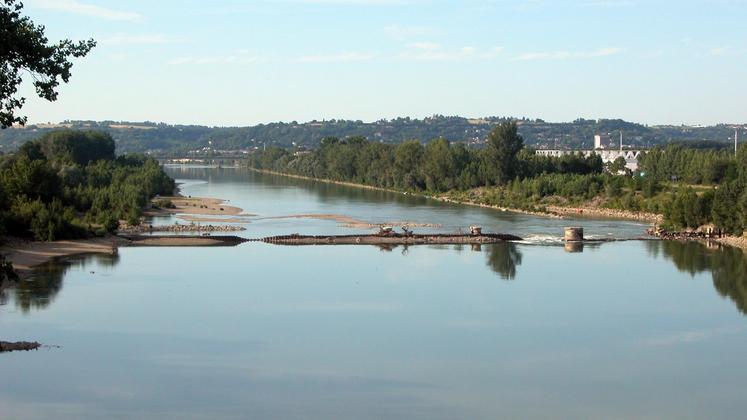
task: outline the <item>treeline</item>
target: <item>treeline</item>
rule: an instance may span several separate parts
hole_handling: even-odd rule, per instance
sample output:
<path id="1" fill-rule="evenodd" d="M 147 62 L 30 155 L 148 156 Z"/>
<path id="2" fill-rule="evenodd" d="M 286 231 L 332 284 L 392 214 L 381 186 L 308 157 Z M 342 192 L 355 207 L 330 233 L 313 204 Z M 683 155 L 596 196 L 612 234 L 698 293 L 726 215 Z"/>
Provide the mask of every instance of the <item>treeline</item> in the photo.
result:
<path id="1" fill-rule="evenodd" d="M 717 185 L 727 180 L 736 180 L 738 168 L 733 149 L 707 150 L 688 148 L 681 145 L 671 145 L 666 147 L 656 147 L 646 151 L 639 163 L 639 170 L 644 174 L 660 181 L 666 181 L 681 182 L 689 184 Z"/>
<path id="2" fill-rule="evenodd" d="M 309 152 L 296 152 L 287 149 L 273 148 L 252 154 L 249 161 L 250 166 L 260 169 L 265 169 L 330 180 L 350 182 L 409 191 L 437 193 L 455 189 L 464 190 L 482 186 L 503 185 L 516 178 L 529 178 L 544 173 L 569 173 L 584 174 L 601 173 L 603 169 L 601 157 L 594 155 L 588 158 L 578 155 L 570 155 L 558 158 L 540 156 L 524 148 L 523 139 L 518 133 L 516 123 L 505 123 L 500 125 L 489 134 L 486 146 L 479 149 L 467 148 L 464 143 L 451 143 L 443 138 L 433 140 L 424 145 L 417 140 L 409 140 L 397 145 L 392 145 L 369 141 L 362 137 L 354 137 L 342 140 L 332 137 L 322 139 L 319 149 Z"/>
<path id="3" fill-rule="evenodd" d="M 677 146 L 650 149 L 641 160 L 640 170 L 648 177 L 669 185 L 671 193 L 662 212 L 673 227 L 695 228 L 707 224 L 712 224 L 717 228 L 736 235 L 741 235 L 747 227 L 747 147 L 742 145 L 735 156 L 734 151 L 720 150 L 695 150 Z"/>
<path id="4" fill-rule="evenodd" d="M 539 155 L 525 146 L 515 123 L 503 123 L 489 133 L 487 144 L 482 148 L 469 148 L 462 143 L 451 143 L 443 139 L 435 139 L 424 145 L 414 139 L 397 145 L 382 144 L 357 137 L 347 139 L 329 138 L 322 140 L 320 148 L 314 151 L 295 152 L 287 149 L 272 148 L 252 154 L 248 162 L 251 167 L 316 178 L 356 183 L 397 190 L 441 195 L 448 192 L 450 198 L 541 212 L 544 206 L 551 204 L 561 205 L 578 204 L 599 196 L 605 197 L 607 206 L 642 211 L 660 212 L 659 202 L 643 200 L 652 197 L 661 189 L 657 183 L 639 176 L 629 177 L 612 176 L 607 172 L 600 156 L 575 154 L 553 157 Z M 606 168 L 619 166 L 618 162 Z"/>
<path id="5" fill-rule="evenodd" d="M 157 161 L 147 157 L 134 155 L 116 157 L 114 141 L 110 135 L 101 132 L 65 130 L 47 134 L 37 140 L 25 143 L 14 155 L 4 156 L 0 164 L 0 234 L 27 237 L 32 237 L 37 240 L 53 240 L 67 238 L 77 238 L 116 230 L 119 220 L 126 220 L 130 223 L 137 223 L 149 199 L 157 194 L 172 194 L 175 182 L 165 174 Z"/>

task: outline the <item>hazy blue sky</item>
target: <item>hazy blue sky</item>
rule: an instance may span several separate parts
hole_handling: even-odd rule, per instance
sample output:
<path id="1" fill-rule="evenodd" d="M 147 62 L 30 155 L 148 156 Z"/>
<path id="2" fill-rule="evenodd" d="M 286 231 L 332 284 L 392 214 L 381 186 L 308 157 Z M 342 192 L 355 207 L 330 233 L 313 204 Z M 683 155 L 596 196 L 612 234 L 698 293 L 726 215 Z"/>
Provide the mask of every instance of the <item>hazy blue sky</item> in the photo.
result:
<path id="1" fill-rule="evenodd" d="M 401 116 L 421 117 L 435 114 L 471 116 L 505 115 L 563 121 L 579 118 L 622 118 L 650 124 L 667 123 L 703 124 L 722 122 L 747 122 L 747 0 L 680 1 L 606 0 L 267 0 L 168 0 L 25 0 L 27 14 L 46 26 L 50 39 L 95 37 L 100 44 L 90 56 L 75 63 L 72 82 L 61 89 L 60 100 L 54 104 L 31 98 L 24 110 L 32 122 L 84 119 L 144 120 L 215 125 L 248 125 L 262 122 L 341 118 L 371 120 Z"/>

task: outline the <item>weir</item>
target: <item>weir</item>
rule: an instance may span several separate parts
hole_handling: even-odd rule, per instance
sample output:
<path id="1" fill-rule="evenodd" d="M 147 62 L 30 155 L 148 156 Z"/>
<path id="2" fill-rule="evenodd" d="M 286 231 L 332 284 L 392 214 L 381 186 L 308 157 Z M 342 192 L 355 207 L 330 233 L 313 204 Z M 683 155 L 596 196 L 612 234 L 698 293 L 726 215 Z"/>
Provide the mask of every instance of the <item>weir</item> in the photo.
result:
<path id="1" fill-rule="evenodd" d="M 349 235 L 302 235 L 296 234 L 266 237 L 260 240 L 263 242 L 284 245 L 367 245 L 400 244 L 412 245 L 427 244 L 487 244 L 523 240 L 520 237 L 508 234 L 492 233 L 468 234 L 404 234 L 389 232 L 388 233 Z"/>
<path id="2" fill-rule="evenodd" d="M 198 247 L 207 246 L 235 246 L 251 240 L 242 237 L 231 235 L 142 235 L 138 234 L 134 235 L 127 235 L 120 234 L 119 237 L 128 240 L 121 246 L 147 246 L 151 247 L 158 246 L 182 246 L 187 247 L 194 246 Z"/>

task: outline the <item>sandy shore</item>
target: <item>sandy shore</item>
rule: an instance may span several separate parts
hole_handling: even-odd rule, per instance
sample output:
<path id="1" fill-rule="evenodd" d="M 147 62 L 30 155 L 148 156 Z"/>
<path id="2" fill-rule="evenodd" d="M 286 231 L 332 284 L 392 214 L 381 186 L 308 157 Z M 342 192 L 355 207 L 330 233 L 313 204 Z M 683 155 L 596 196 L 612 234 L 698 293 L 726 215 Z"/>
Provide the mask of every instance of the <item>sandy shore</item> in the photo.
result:
<path id="1" fill-rule="evenodd" d="M 175 208 L 170 208 L 154 209 L 148 210 L 145 214 L 149 216 L 154 216 L 166 214 L 208 215 L 248 216 L 254 216 L 251 214 L 243 214 L 243 209 L 237 207 L 224 204 L 226 200 L 214 198 L 190 197 L 172 196 L 174 197 L 159 197 L 159 200 L 169 199 Z"/>
<path id="2" fill-rule="evenodd" d="M 48 262 L 55 258 L 86 254 L 113 254 L 117 252 L 117 247 L 128 241 L 115 237 L 80 240 L 70 240 L 47 242 L 37 242 L 14 238 L 6 238 L 5 243 L 0 249 L 0 253 L 4 254 L 12 263 L 21 278 L 27 277 L 33 267 Z"/>
<path id="3" fill-rule="evenodd" d="M 588 206 L 574 207 L 546 206 L 548 211 L 556 214 L 577 217 L 613 218 L 628 220 L 635 220 L 654 224 L 658 224 L 662 223 L 664 219 L 663 215 L 653 213 L 639 212 Z"/>
<path id="4" fill-rule="evenodd" d="M 723 244 L 739 248 L 743 250 L 747 251 L 747 237 L 744 236 L 738 237 L 729 236 L 731 237 L 726 237 L 711 239 L 709 240 Z"/>
<path id="5" fill-rule="evenodd" d="M 80 240 L 68 240 L 48 242 L 40 242 L 8 237 L 3 240 L 4 245 L 0 246 L 0 252 L 10 260 L 20 277 L 28 277 L 33 267 L 43 264 L 55 258 L 86 254 L 115 254 L 119 246 L 208 246 L 225 245 L 226 241 L 208 237 L 181 237 L 155 238 L 135 243 L 120 236 L 108 236 L 104 238 L 96 238 Z M 157 198 L 170 200 L 175 207 L 170 209 L 152 209 L 145 212 L 145 216 L 155 216 L 169 214 L 179 214 L 181 219 L 196 222 L 250 223 L 243 218 L 254 215 L 244 214 L 241 208 L 224 204 L 225 200 L 214 198 L 172 196 Z M 199 217 L 199 216 L 223 215 L 232 217 L 222 218 Z"/>
<path id="6" fill-rule="evenodd" d="M 513 213 L 529 215 L 548 218 L 563 218 L 563 216 L 558 214 L 547 212 L 537 212 L 513 208 L 496 205 L 487 204 L 465 200 L 456 200 L 444 196 L 442 197 L 431 197 L 439 200 L 440 201 L 457 204 L 471 206 L 486 208 L 500 211 Z"/>
<path id="7" fill-rule="evenodd" d="M 177 217 L 178 219 L 190 222 L 207 223 L 225 223 L 248 224 L 252 221 L 244 216 L 228 217 L 224 218 L 210 217 L 205 217 L 190 215 L 181 215 Z"/>
<path id="8" fill-rule="evenodd" d="M 115 236 L 78 240 L 67 240 L 48 242 L 29 241 L 17 238 L 4 238 L 4 245 L 0 247 L 0 253 L 6 256 L 11 263 L 21 279 L 28 278 L 35 267 L 58 258 L 90 254 L 116 254 L 119 247 L 136 246 L 175 247 L 224 246 L 237 244 L 242 241 L 233 236 L 184 236 L 176 235 L 155 237 L 151 238 L 135 235 L 136 240 L 131 240 L 125 237 Z"/>

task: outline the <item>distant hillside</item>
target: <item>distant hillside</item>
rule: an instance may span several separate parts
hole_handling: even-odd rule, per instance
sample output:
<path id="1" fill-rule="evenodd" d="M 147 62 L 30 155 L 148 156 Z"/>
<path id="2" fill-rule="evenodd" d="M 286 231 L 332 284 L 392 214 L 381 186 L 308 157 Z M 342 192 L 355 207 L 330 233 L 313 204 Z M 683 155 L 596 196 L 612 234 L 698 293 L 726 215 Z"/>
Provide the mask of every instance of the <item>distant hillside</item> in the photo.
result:
<path id="1" fill-rule="evenodd" d="M 13 151 L 24 142 L 38 137 L 46 132 L 61 128 L 92 129 L 103 130 L 110 133 L 117 143 L 118 152 L 148 152 L 162 154 L 178 154 L 205 147 L 221 150 L 233 150 L 259 148 L 272 145 L 284 147 L 301 146 L 314 148 L 323 137 L 332 136 L 343 138 L 351 136 L 362 136 L 374 141 L 397 143 L 411 138 L 426 141 L 440 137 L 453 141 L 462 141 L 474 146 L 482 144 L 487 134 L 495 124 L 506 119 L 497 117 L 470 119 L 459 117 L 435 116 L 423 119 L 400 118 L 370 122 L 339 120 L 261 124 L 249 127 L 213 127 L 190 125 L 174 125 L 146 122 L 139 123 L 108 121 L 68 121 L 59 124 L 31 125 L 21 128 L 12 128 L 0 131 L 0 151 Z M 566 123 L 548 123 L 541 120 L 521 119 L 519 123 L 519 130 L 526 143 L 536 148 L 587 148 L 593 146 L 593 136 L 598 133 L 610 133 L 616 137 L 621 129 L 627 146 L 644 147 L 671 142 L 692 142 L 701 146 L 706 142 L 727 143 L 733 135 L 733 127 L 726 125 L 703 127 L 675 126 L 646 126 L 621 120 L 578 120 Z"/>

